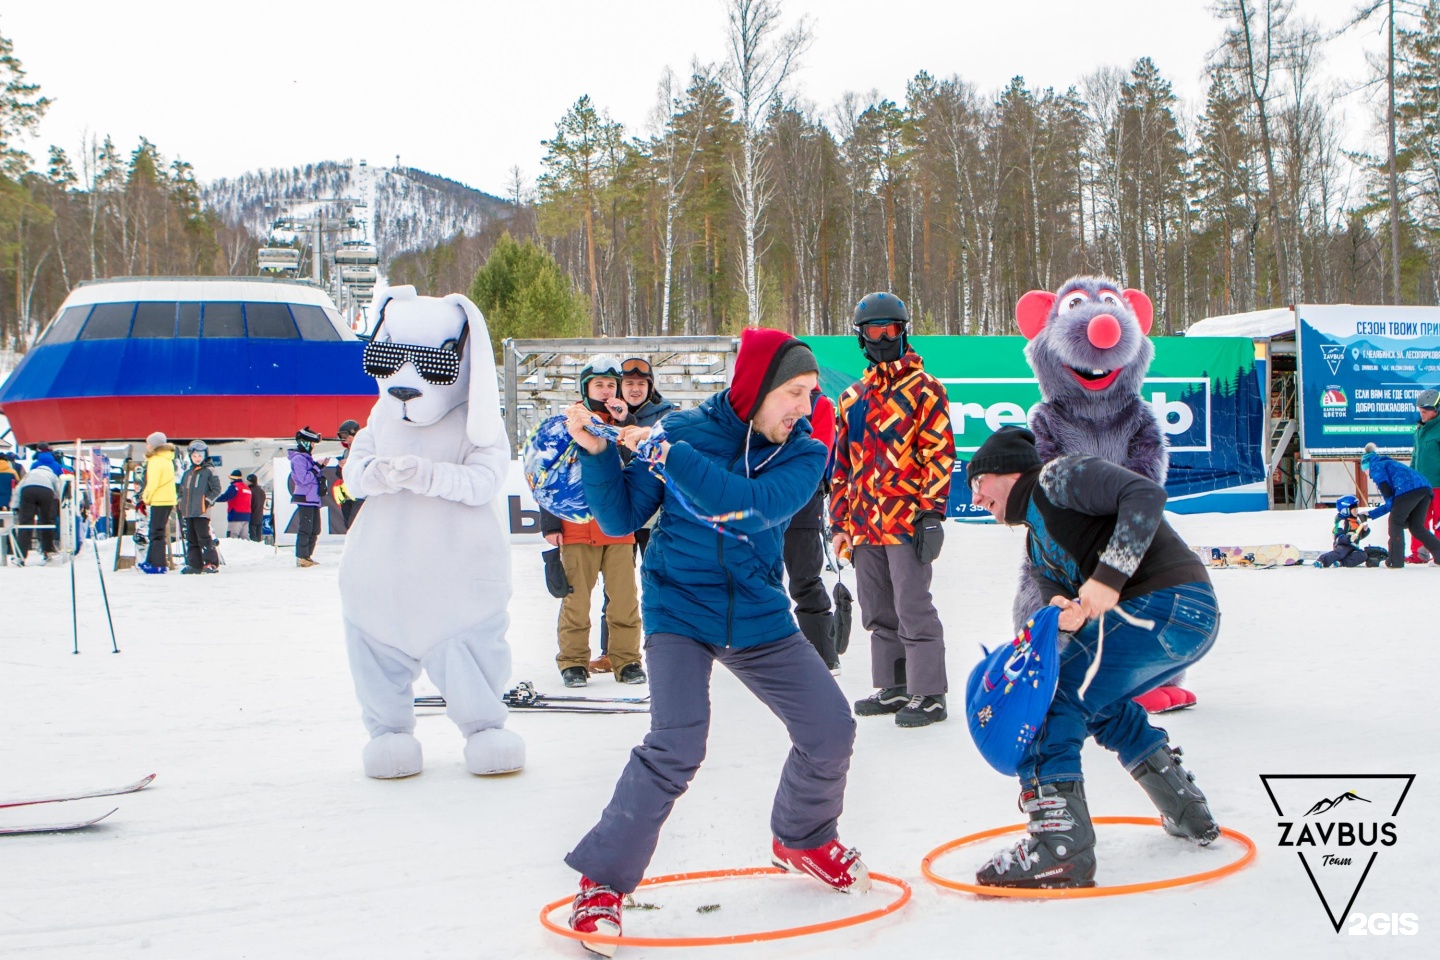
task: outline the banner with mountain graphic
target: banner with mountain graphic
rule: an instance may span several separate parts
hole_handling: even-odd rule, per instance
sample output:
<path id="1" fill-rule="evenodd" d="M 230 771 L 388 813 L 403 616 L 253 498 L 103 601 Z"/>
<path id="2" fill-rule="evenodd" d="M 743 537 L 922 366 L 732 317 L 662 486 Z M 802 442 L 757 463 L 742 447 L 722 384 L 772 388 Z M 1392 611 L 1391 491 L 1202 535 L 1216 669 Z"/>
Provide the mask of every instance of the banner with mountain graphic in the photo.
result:
<path id="1" fill-rule="evenodd" d="M 1409 455 L 1417 418 L 1414 397 L 1423 389 L 1440 387 L 1440 307 L 1345 305 L 1297 305 L 1301 433 L 1302 456 L 1309 458 L 1358 458 L 1367 443 L 1374 442 L 1383 452 Z"/>

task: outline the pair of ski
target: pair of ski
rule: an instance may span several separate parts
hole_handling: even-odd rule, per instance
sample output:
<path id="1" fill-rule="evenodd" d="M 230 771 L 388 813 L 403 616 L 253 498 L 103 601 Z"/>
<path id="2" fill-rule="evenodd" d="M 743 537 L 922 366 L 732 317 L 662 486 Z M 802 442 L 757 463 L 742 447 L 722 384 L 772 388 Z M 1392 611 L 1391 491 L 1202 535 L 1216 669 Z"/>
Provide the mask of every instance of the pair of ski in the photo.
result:
<path id="1" fill-rule="evenodd" d="M 523 682 L 503 695 L 503 700 L 509 709 L 561 713 L 644 714 L 649 712 L 649 697 L 600 697 L 569 695 L 553 695 L 541 693 L 529 682 Z M 420 707 L 443 708 L 447 704 L 441 695 L 415 697 L 415 706 Z"/>
<path id="2" fill-rule="evenodd" d="M 0 800 L 0 809 L 15 808 L 134 793 L 146 788 L 155 778 L 155 773 L 133 783 L 117 787 L 35 798 L 12 800 Z M 0 825 L 0 835 L 10 835 L 67 831 L 81 829 L 95 825 L 117 811 L 118 807 L 93 818 L 60 822 L 11 825 Z"/>

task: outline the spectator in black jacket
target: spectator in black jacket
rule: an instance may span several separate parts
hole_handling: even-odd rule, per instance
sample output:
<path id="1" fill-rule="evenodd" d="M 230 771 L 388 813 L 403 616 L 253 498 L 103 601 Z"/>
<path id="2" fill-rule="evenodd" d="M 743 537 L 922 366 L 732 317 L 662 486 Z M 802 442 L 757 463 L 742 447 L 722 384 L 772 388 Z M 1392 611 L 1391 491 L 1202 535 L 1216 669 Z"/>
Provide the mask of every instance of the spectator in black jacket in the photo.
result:
<path id="1" fill-rule="evenodd" d="M 1042 466 L 1031 431 L 1007 426 L 990 437 L 973 456 L 968 470 L 974 503 L 1006 525 L 1028 527 L 1027 552 L 1042 599 L 1060 608 L 1059 629 L 1074 635 L 1061 647 L 1058 687 L 1043 724 L 1020 763 L 1021 806 L 1029 815 L 1029 837 L 996 856 L 977 876 L 979 884 L 1012 887 L 1092 887 L 1095 868 L 1095 836 L 1086 804 L 1080 754 L 1087 735 L 1114 752 L 1155 803 L 1167 832 L 1204 846 L 1220 835 L 1205 798 L 1182 767 L 1163 730 L 1151 726 L 1146 713 L 1132 698 L 1172 679 L 1211 649 L 1221 618 L 1205 567 L 1164 519 L 1165 488 L 1147 478 L 1092 455 L 1065 455 Z"/>
<path id="2" fill-rule="evenodd" d="M 188 446 L 188 455 L 191 465 L 180 480 L 177 506 L 186 543 L 186 564 L 181 574 L 217 573 L 219 560 L 207 512 L 222 492 L 220 481 L 210 466 L 207 443 L 196 439 Z"/>
<path id="3" fill-rule="evenodd" d="M 255 474 L 250 474 L 245 477 L 251 493 L 251 509 L 249 521 L 249 540 L 260 543 L 263 539 L 263 524 L 265 513 L 266 495 Z"/>

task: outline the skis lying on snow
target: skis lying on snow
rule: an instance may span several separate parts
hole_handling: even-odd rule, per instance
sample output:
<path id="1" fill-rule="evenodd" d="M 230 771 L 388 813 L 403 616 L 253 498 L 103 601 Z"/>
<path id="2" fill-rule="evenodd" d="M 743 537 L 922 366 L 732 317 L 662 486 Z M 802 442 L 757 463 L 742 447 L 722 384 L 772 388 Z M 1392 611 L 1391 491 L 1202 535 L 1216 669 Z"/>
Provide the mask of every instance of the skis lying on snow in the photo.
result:
<path id="1" fill-rule="evenodd" d="M 63 802 L 84 799 L 133 793 L 146 788 L 155 778 L 155 773 L 133 783 L 123 786 L 37 798 L 14 800 L 0 800 L 0 809 L 33 805 Z M 78 824 L 83 826 L 88 824 Z"/>
<path id="2" fill-rule="evenodd" d="M 49 824 L 29 824 L 6 826 L 0 824 L 0 835 L 13 835 L 69 831 L 81 829 L 94 825 L 117 811 L 118 807 L 90 819 Z"/>
<path id="3" fill-rule="evenodd" d="M 648 713 L 649 697 L 597 697 L 570 695 L 554 695 L 539 693 L 530 682 L 523 682 L 505 694 L 503 700 L 510 709 L 574 713 Z M 440 695 L 415 697 L 415 706 L 442 708 L 447 704 Z"/>

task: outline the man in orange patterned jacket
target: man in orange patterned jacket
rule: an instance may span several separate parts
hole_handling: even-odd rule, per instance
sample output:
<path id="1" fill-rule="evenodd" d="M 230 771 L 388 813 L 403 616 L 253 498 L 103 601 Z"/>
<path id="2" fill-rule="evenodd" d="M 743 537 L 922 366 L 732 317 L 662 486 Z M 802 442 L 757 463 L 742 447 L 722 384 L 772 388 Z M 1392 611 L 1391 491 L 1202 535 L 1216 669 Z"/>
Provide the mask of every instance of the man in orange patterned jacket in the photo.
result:
<path id="1" fill-rule="evenodd" d="M 908 310 L 892 293 L 872 293 L 858 303 L 853 324 L 870 365 L 862 378 L 843 393 L 838 402 L 834 470 L 831 483 L 831 531 L 837 553 L 851 552 L 865 628 L 870 631 L 872 681 L 879 692 L 854 704 L 857 716 L 895 715 L 899 727 L 923 726 L 946 719 L 947 687 L 943 630 L 931 594 L 931 564 L 940 550 L 955 451 L 945 387 L 923 369 L 921 358 L 907 345 Z"/>

